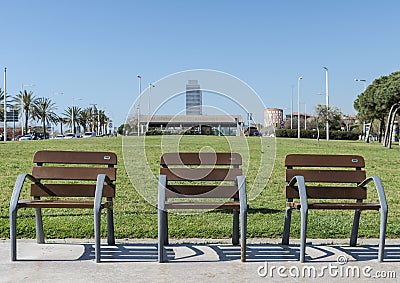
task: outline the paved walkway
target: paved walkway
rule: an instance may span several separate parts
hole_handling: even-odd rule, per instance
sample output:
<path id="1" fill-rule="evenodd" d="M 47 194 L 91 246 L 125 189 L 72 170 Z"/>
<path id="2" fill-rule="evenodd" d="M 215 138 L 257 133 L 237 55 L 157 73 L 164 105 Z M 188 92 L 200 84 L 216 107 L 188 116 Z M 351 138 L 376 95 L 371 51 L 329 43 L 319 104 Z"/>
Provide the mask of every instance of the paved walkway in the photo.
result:
<path id="1" fill-rule="evenodd" d="M 279 245 L 277 239 L 249 239 L 246 263 L 240 263 L 240 248 L 229 244 L 228 240 L 208 240 L 192 239 L 173 241 L 167 248 L 169 263 L 157 264 L 157 249 L 156 240 L 139 239 L 135 240 L 118 240 L 115 246 L 102 245 L 102 262 L 97 265 L 94 261 L 94 251 L 92 243 L 87 240 L 76 239 L 50 240 L 45 244 L 39 245 L 33 240 L 18 240 L 18 262 L 10 262 L 10 240 L 0 240 L 0 282 L 140 282 L 301 282 L 308 281 L 341 282 L 350 279 L 354 282 L 400 282 L 400 239 L 387 240 L 386 260 L 383 264 L 376 261 L 378 239 L 361 240 L 358 247 L 349 247 L 345 240 L 311 240 L 306 249 L 308 262 L 301 264 L 297 261 L 299 250 L 298 241 L 294 240 L 289 247 Z"/>

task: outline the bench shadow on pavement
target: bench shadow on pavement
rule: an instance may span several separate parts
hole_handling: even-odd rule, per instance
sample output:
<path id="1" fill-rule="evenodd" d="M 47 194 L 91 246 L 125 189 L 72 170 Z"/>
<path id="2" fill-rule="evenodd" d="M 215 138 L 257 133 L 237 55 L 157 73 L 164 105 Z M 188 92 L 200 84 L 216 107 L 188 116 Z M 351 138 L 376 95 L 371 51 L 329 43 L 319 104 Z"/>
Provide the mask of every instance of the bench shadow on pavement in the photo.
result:
<path id="1" fill-rule="evenodd" d="M 227 262 L 236 260 L 240 260 L 240 247 L 227 244 L 180 244 L 166 246 L 168 260 L 176 263 L 183 262 Z M 343 245 L 307 245 L 307 249 L 313 249 L 313 256 L 306 255 L 306 260 L 312 262 L 336 262 L 338 255 L 344 255 L 351 260 L 362 261 L 376 260 L 378 253 L 378 245 L 362 245 L 354 247 Z M 101 250 L 101 262 L 157 262 L 157 244 L 137 244 L 128 243 L 112 246 L 102 245 Z M 287 246 L 276 244 L 249 244 L 247 248 L 247 262 L 283 262 L 298 261 L 299 257 L 299 245 L 295 244 Z M 385 261 L 396 262 L 400 262 L 400 245 L 386 245 L 385 252 Z M 94 260 L 94 246 L 91 244 L 84 244 L 84 253 L 76 260 Z M 175 248 L 182 249 L 178 256 L 175 252 Z"/>

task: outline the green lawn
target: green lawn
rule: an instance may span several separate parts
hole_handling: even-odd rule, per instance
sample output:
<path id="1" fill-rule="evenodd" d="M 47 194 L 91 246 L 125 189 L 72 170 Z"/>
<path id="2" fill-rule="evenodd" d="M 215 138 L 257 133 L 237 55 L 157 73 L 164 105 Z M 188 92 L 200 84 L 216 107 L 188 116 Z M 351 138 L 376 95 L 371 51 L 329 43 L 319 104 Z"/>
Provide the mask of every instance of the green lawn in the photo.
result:
<path id="1" fill-rule="evenodd" d="M 144 144 L 142 138 L 132 137 L 124 140 L 124 151 L 122 145 L 122 138 L 107 138 L 31 141 L 0 143 L 1 160 L 0 167 L 0 237 L 9 238 L 8 209 L 14 183 L 18 174 L 31 171 L 33 155 L 35 151 L 42 149 L 114 151 L 118 156 L 117 195 L 114 208 L 115 224 L 115 234 L 117 238 L 157 238 L 157 209 L 144 199 L 143 194 L 150 202 L 155 203 L 157 187 L 153 185 L 158 171 L 160 154 L 167 151 L 176 141 L 168 141 L 166 137 L 155 136 L 146 138 Z M 260 147 L 260 138 L 240 138 L 247 143 L 234 145 L 235 140 L 222 137 L 192 136 L 183 136 L 174 147 L 182 151 L 207 150 L 223 151 L 232 148 L 240 148 L 247 152 L 250 163 L 245 165 L 251 195 L 259 189 L 261 194 L 249 202 L 248 229 L 248 237 L 280 237 L 282 232 L 285 207 L 285 200 L 283 195 L 284 179 L 284 168 L 283 163 L 285 155 L 289 153 L 308 153 L 359 154 L 365 156 L 367 167 L 367 175 L 380 175 L 383 181 L 389 205 L 389 212 L 387 236 L 393 238 L 400 237 L 400 225 L 398 219 L 400 212 L 400 179 L 398 167 L 400 166 L 400 149 L 396 145 L 390 151 L 378 143 L 365 144 L 361 142 L 347 141 L 324 141 L 288 139 L 276 139 L 276 160 L 269 182 L 265 185 L 268 173 L 259 180 L 254 180 L 262 157 L 270 163 L 275 145 L 268 141 L 264 148 Z M 230 237 L 232 221 L 230 212 L 213 211 L 196 215 L 171 215 L 169 220 L 171 237 L 180 238 L 185 237 L 226 238 Z M 46 238 L 93 238 L 93 213 L 89 210 L 66 210 L 50 209 L 44 211 L 44 225 Z M 352 222 L 352 212 L 332 211 L 310 211 L 309 216 L 308 236 L 323 238 L 347 238 L 350 234 Z M 18 212 L 17 232 L 20 238 L 35 238 L 35 223 L 33 209 L 22 210 Z M 359 233 L 360 237 L 378 237 L 379 229 L 379 213 L 372 211 L 362 213 Z M 299 237 L 299 212 L 293 212 L 292 237 Z M 375 189 L 371 186 L 369 196 L 371 200 L 377 201 Z M 147 166 L 151 169 L 146 174 L 152 180 L 146 181 L 144 171 Z M 137 190 L 131 184 L 128 173 L 134 181 Z M 28 197 L 28 186 L 21 197 Z M 106 234 L 106 226 L 102 225 L 103 238 Z M 124 153 L 126 158 L 127 171 L 124 166 Z M 101 219 L 105 225 L 105 216 Z"/>

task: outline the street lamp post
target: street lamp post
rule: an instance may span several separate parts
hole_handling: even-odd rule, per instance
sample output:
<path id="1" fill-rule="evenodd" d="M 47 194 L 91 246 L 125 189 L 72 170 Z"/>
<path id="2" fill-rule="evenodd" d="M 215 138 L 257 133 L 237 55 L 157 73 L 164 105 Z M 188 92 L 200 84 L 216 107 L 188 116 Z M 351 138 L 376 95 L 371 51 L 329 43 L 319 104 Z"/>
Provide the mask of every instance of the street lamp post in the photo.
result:
<path id="1" fill-rule="evenodd" d="M 326 131 L 326 140 L 329 141 L 329 123 L 328 119 L 329 115 L 329 96 L 328 79 L 328 69 L 327 67 L 323 67 L 324 70 L 325 68 L 326 78 L 326 108 L 327 112 Z"/>
<path id="2" fill-rule="evenodd" d="M 149 90 L 148 105 L 148 118 L 147 127 L 147 131 L 149 130 L 150 116 L 150 105 L 151 89 L 156 86 L 151 83 L 149 83 Z"/>
<path id="3" fill-rule="evenodd" d="M 291 88 L 292 89 L 291 96 L 291 129 L 293 129 L 293 97 L 294 85 L 292 85 Z"/>
<path id="4" fill-rule="evenodd" d="M 302 79 L 301 75 L 298 79 L 298 139 L 300 139 L 300 80 L 302 80 Z"/>
<path id="5" fill-rule="evenodd" d="M 6 87 L 6 69 L 8 68 L 4 68 L 4 112 L 4 135 L 3 133 L 4 142 L 8 141 L 7 140 L 7 121 L 6 116 L 7 118 L 6 112 L 7 114 L 6 105 L 6 98 L 7 94 Z"/>
<path id="6" fill-rule="evenodd" d="M 141 81 L 142 77 L 139 75 L 137 75 L 137 77 L 139 81 L 139 88 L 138 101 L 138 105 L 137 107 L 138 111 L 137 116 L 138 114 L 137 123 L 137 134 L 139 137 L 140 133 L 140 110 L 141 94 Z"/>
<path id="7" fill-rule="evenodd" d="M 364 92 L 366 89 L 366 80 L 364 79 L 354 79 L 354 81 L 361 82 L 363 82 L 364 88 Z"/>

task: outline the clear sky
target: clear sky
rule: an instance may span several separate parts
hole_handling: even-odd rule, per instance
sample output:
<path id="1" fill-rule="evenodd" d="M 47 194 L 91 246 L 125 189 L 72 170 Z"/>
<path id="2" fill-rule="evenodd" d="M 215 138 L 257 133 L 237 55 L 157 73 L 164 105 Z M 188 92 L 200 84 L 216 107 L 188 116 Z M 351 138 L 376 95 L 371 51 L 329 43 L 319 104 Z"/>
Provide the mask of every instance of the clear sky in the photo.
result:
<path id="1" fill-rule="evenodd" d="M 193 69 L 212 69 L 228 73 L 244 81 L 256 91 L 267 107 L 280 107 L 289 112 L 293 84 L 296 104 L 297 100 L 297 78 L 301 75 L 301 102 L 307 104 L 307 112 L 312 112 L 316 104 L 325 102 L 325 98 L 317 93 L 325 94 L 325 65 L 329 70 L 329 87 L 330 103 L 341 108 L 344 113 L 354 113 L 353 101 L 363 89 L 363 84 L 353 79 L 366 79 L 368 84 L 376 78 L 399 70 L 400 54 L 399 19 L 400 1 L 353 0 L 311 1 L 272 0 L 246 1 L 204 0 L 200 1 L 182 0 L 159 1 L 85 0 L 0 0 L 1 14 L 0 69 L 7 67 L 7 94 L 16 95 L 24 84 L 35 84 L 25 89 L 32 90 L 37 97 L 51 97 L 59 107 L 59 114 L 75 99 L 75 104 L 83 108 L 95 103 L 113 118 L 115 126 L 121 124 L 138 95 L 138 83 L 137 74 L 141 74 L 143 87 L 175 72 Z"/>

